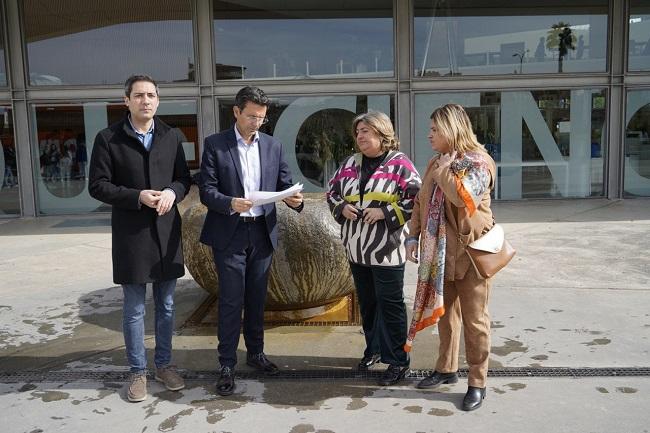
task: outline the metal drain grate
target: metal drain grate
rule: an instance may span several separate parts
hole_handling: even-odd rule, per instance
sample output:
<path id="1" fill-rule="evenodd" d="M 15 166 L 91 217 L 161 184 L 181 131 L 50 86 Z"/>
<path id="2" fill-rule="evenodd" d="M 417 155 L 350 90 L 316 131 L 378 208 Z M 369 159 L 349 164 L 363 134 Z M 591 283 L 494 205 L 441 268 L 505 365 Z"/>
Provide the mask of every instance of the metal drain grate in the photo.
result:
<path id="1" fill-rule="evenodd" d="M 549 367 L 547 368 L 507 368 L 491 369 L 487 372 L 489 377 L 565 377 L 570 378 L 593 377 L 629 377 L 650 376 L 650 367 L 594 368 L 573 368 Z M 77 382 L 82 381 L 105 382 L 122 382 L 128 380 L 129 372 L 101 371 L 25 371 L 23 372 L 0 372 L 0 383 L 45 382 Z M 256 371 L 236 371 L 236 377 L 240 379 L 265 380 L 355 380 L 377 379 L 382 374 L 382 370 L 372 370 L 367 372 L 345 369 L 329 369 L 325 370 L 284 370 L 274 376 L 268 376 Z M 180 370 L 181 375 L 188 381 L 215 381 L 219 375 L 217 370 L 209 371 L 202 371 Z M 431 370 L 412 370 L 406 377 L 412 379 L 422 378 L 430 374 Z M 467 369 L 461 369 L 458 376 L 467 377 Z M 153 379 L 152 372 L 149 377 Z"/>

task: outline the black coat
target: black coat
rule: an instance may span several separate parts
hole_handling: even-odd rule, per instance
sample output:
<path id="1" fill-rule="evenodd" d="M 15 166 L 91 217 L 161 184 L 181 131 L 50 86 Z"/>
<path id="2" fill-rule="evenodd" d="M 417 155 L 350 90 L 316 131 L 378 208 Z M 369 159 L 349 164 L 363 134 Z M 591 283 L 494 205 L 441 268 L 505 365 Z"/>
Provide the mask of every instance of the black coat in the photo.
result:
<path id="1" fill-rule="evenodd" d="M 185 275 L 181 239 L 181 218 L 176 206 L 163 216 L 158 216 L 155 210 L 139 203 L 139 192 L 145 189 L 162 190 L 169 187 L 176 193 L 176 203 L 180 202 L 189 190 L 191 181 L 182 146 L 185 136 L 177 129 L 173 129 L 156 117 L 154 121 L 154 134 L 150 151 L 146 150 L 132 129 L 127 118 L 97 133 L 92 152 L 89 173 L 89 191 L 91 196 L 112 206 L 112 239 L 113 279 L 116 284 L 133 284 L 169 280 Z"/>

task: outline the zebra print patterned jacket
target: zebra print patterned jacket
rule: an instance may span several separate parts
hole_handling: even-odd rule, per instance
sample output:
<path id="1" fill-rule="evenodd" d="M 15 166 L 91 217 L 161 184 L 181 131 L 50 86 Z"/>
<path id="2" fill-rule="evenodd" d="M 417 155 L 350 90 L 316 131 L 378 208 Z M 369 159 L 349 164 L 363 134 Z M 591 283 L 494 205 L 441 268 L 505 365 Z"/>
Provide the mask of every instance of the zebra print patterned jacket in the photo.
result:
<path id="1" fill-rule="evenodd" d="M 326 194 L 329 207 L 334 218 L 341 226 L 341 237 L 349 260 L 356 264 L 371 266 L 396 266 L 405 263 L 405 255 L 403 226 L 410 219 L 415 198 L 421 186 L 421 179 L 413 164 L 406 155 L 398 151 L 390 151 L 366 183 L 362 202 L 359 189 L 362 158 L 362 153 L 356 153 L 344 161 L 329 182 L 329 190 Z M 343 216 L 342 211 L 346 204 L 351 204 L 359 209 L 372 208 L 382 208 L 385 219 L 372 224 L 365 223 L 361 220 L 349 220 Z"/>

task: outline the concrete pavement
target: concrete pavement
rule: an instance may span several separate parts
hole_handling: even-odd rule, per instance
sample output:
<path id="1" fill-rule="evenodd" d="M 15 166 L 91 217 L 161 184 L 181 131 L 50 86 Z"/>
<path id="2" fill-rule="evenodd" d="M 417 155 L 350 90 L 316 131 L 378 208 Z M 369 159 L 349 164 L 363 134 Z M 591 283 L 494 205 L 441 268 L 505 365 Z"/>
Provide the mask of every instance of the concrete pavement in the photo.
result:
<path id="1" fill-rule="evenodd" d="M 235 395 L 225 399 L 214 394 L 216 339 L 214 329 L 202 327 L 180 327 L 174 341 L 174 360 L 188 375 L 187 389 L 173 394 L 151 382 L 149 400 L 135 404 L 125 402 L 122 373 L 127 371 L 121 332 L 121 290 L 112 283 L 110 261 L 110 229 L 107 214 L 0 221 L 0 404 L 3 432 L 139 432 L 148 431 L 205 432 L 462 432 L 474 430 L 509 432 L 650 432 L 647 404 L 650 393 L 650 260 L 646 253 L 650 230 L 650 201 L 642 199 L 618 201 L 592 200 L 495 203 L 494 214 L 519 252 L 511 264 L 495 278 L 490 306 L 493 325 L 491 365 L 493 374 L 488 381 L 488 395 L 482 408 L 469 414 L 458 409 L 467 385 L 465 381 L 433 391 L 416 390 L 414 377 L 388 389 L 377 387 L 373 378 L 356 377 L 349 372 L 360 356 L 364 341 L 358 327 L 279 326 L 266 330 L 266 353 L 287 372 L 279 379 L 261 378 L 242 365 Z M 189 276 L 180 281 L 177 293 L 177 325 L 181 325 L 207 296 Z M 427 370 L 434 366 L 437 339 L 435 329 L 418 334 L 412 354 L 412 368 Z M 413 301 L 416 268 L 407 266 L 406 302 Z M 638 376 L 582 376 L 582 374 L 622 373 L 626 367 L 636 367 Z M 557 373 L 552 367 L 576 368 L 577 375 L 542 377 Z M 529 377 L 516 376 L 514 367 L 535 372 Z"/>

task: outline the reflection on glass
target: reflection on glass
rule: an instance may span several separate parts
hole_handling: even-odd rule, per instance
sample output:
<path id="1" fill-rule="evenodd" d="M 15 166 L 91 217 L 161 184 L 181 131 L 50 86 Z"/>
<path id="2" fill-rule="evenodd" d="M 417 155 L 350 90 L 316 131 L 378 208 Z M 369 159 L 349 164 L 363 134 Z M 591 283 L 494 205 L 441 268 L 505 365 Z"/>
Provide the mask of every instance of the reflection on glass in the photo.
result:
<path id="1" fill-rule="evenodd" d="M 650 196 L 650 91 L 645 90 L 628 92 L 626 116 L 625 161 L 625 175 L 624 188 L 626 195 L 635 196 Z"/>
<path id="2" fill-rule="evenodd" d="M 75 0 L 62 0 L 44 3 L 37 0 L 23 0 L 22 5 L 30 84 L 39 86 L 54 85 L 109 84 L 122 84 L 131 74 L 145 72 L 161 82 L 195 81 L 192 16 L 191 0 L 140 0 L 136 1 L 118 0 L 81 3 Z"/>
<path id="3" fill-rule="evenodd" d="M 558 0 L 533 0 L 525 2 L 495 2 L 491 0 L 468 0 L 442 3 L 436 0 L 415 0 L 414 23 L 414 75 L 418 77 L 575 72 L 606 72 L 607 26 L 608 0 L 596 0 L 584 5 Z"/>
<path id="4" fill-rule="evenodd" d="M 2 175 L 2 179 L 0 183 L 0 215 L 10 214 L 15 215 L 20 214 L 20 206 L 16 152 L 16 145 L 14 139 L 14 133 L 12 111 L 9 106 L 0 106 L 0 145 L 2 152 L 0 152 L 0 172 Z"/>
<path id="5" fill-rule="evenodd" d="M 415 99 L 415 165 L 422 172 L 433 153 L 427 139 L 431 113 L 434 109 L 447 103 L 457 103 L 465 106 L 477 137 L 497 163 L 498 170 L 495 188 L 495 199 L 505 199 L 602 196 L 604 192 L 603 183 L 604 159 L 606 148 L 604 127 L 605 123 L 605 91 L 600 89 L 579 89 L 581 90 L 490 92 L 435 94 L 418 94 Z"/>
<path id="6" fill-rule="evenodd" d="M 4 37 L 4 18 L 1 9 L 0 11 L 0 86 L 7 86 L 6 67 L 5 61 L 4 40 L 3 35 Z"/>
<path id="7" fill-rule="evenodd" d="M 306 2 L 289 2 L 278 0 L 223 1 L 214 0 L 214 34 L 216 65 L 216 76 L 218 80 L 240 79 L 271 79 L 377 77 L 393 75 L 393 25 L 392 0 L 377 0 L 372 2 L 353 0 L 342 3 L 322 0 Z"/>
<path id="8" fill-rule="evenodd" d="M 320 192 L 325 190 L 326 184 L 344 159 L 356 151 L 351 131 L 352 120 L 358 114 L 373 110 L 381 111 L 389 115 L 394 123 L 393 96 L 389 95 L 353 96 L 289 97 L 272 98 L 274 103 L 269 109 L 267 115 L 270 121 L 259 129 L 277 138 L 283 144 L 285 159 L 292 173 L 293 181 L 304 183 L 306 192 Z M 233 106 L 234 100 L 219 100 L 220 131 L 234 126 Z"/>
<path id="9" fill-rule="evenodd" d="M 639 0 L 632 0 L 630 8 L 629 29 L 629 65 L 628 69 L 631 71 L 646 71 L 650 70 L 650 5 L 647 1 Z"/>
<path id="10" fill-rule="evenodd" d="M 36 128 L 35 147 L 34 152 L 36 156 L 34 161 L 39 210 L 41 214 L 77 213 L 109 210 L 109 206 L 101 203 L 89 196 L 87 188 L 88 166 L 96 134 L 101 130 L 123 118 L 127 113 L 124 103 L 115 102 L 91 102 L 78 105 L 32 105 L 32 120 Z M 157 114 L 168 125 L 180 128 L 193 148 L 197 140 L 196 101 L 161 101 Z"/>
<path id="11" fill-rule="evenodd" d="M 318 186 L 325 186 L 343 160 L 355 152 L 354 139 L 350 128 L 344 126 L 351 125 L 356 113 L 340 109 L 325 109 L 313 114 L 307 118 L 301 126 L 296 141 L 296 159 L 303 175 Z"/>

